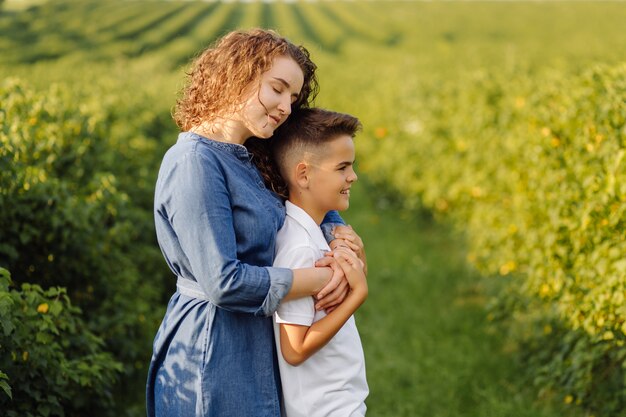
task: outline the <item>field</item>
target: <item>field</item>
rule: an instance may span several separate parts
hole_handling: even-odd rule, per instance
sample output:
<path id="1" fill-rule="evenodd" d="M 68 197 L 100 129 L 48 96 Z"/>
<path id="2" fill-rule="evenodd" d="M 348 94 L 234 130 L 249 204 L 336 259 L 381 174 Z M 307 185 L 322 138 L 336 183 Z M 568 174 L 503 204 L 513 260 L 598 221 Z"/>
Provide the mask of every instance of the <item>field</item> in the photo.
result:
<path id="1" fill-rule="evenodd" d="M 622 226 L 626 225 L 626 171 L 621 163 L 626 141 L 626 70 L 624 66 L 626 6 L 619 2 L 425 2 L 365 1 L 225 2 L 120 0 L 10 2 L 0 3 L 0 269 L 0 311 L 0 408 L 7 407 L 9 415 L 85 415 L 86 410 L 100 409 L 97 415 L 143 415 L 143 389 L 151 342 L 174 284 L 153 237 L 151 199 L 160 157 L 177 135 L 170 113 L 190 59 L 217 37 L 235 28 L 268 27 L 307 47 L 318 66 L 321 89 L 316 104 L 359 116 L 365 127 L 357 139 L 359 183 L 347 218 L 365 239 L 369 259 L 371 296 L 357 316 L 366 352 L 370 389 L 369 416 L 472 416 L 481 417 L 618 416 L 626 409 L 624 364 L 626 272 Z"/>

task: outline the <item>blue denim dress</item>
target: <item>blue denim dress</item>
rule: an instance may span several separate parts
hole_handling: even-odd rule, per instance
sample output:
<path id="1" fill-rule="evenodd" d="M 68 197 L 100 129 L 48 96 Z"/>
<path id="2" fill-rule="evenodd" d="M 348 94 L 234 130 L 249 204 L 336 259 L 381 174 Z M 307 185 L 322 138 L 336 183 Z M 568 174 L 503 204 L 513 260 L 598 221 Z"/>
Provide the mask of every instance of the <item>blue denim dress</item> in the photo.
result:
<path id="1" fill-rule="evenodd" d="M 281 413 L 280 381 L 273 335 L 272 315 L 281 300 L 289 290 L 292 282 L 292 270 L 271 267 L 275 251 L 275 237 L 285 218 L 285 208 L 280 198 L 267 189 L 246 148 L 240 145 L 213 141 L 185 131 L 165 155 L 158 176 L 155 193 L 154 210 L 158 242 L 170 268 L 178 278 L 177 290 L 171 298 L 154 342 L 147 384 L 147 416 L 172 417 L 210 416 L 215 417 L 279 417 Z M 325 222 L 340 223 L 341 219 L 336 212 L 331 212 Z"/>

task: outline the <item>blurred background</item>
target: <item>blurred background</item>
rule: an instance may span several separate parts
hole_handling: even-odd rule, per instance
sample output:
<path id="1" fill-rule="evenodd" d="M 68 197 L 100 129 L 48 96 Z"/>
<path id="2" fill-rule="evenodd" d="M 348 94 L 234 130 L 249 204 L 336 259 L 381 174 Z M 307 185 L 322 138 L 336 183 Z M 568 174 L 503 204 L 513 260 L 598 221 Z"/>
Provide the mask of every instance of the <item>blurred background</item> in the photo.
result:
<path id="1" fill-rule="evenodd" d="M 356 138 L 359 179 L 346 217 L 365 241 L 369 266 L 370 298 L 357 314 L 367 362 L 369 416 L 487 417 L 620 416 L 626 412 L 626 237 L 626 169 L 623 161 L 626 138 L 626 3 L 615 1 L 305 1 L 5 0 L 0 2 L 0 415 L 7 416 L 145 416 L 144 393 L 152 342 L 175 283 L 156 244 L 152 213 L 154 183 L 162 155 L 176 140 L 177 129 L 170 115 L 191 58 L 218 37 L 235 28 L 268 27 L 307 47 L 319 68 L 320 93 L 315 104 L 360 117 L 365 129 Z"/>

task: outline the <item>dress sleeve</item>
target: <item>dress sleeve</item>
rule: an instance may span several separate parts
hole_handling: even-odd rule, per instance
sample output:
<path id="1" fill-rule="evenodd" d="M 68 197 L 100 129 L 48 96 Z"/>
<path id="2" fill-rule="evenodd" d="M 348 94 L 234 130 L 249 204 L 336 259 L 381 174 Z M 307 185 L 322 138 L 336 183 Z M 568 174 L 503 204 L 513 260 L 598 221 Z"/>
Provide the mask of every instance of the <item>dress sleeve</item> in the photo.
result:
<path id="1" fill-rule="evenodd" d="M 194 277 L 208 298 L 214 305 L 230 311 L 248 313 L 260 316 L 271 316 L 291 287 L 293 274 L 290 269 L 249 265 L 241 262 L 237 258 L 237 247 L 229 192 L 221 166 L 215 159 L 195 152 L 190 152 L 182 157 L 173 167 L 164 183 L 162 192 L 165 197 L 162 203 L 166 206 L 167 216 L 183 253 L 187 258 Z"/>
<path id="2" fill-rule="evenodd" d="M 335 239 L 332 233 L 332 229 L 337 225 L 345 225 L 345 223 L 337 211 L 333 210 L 328 212 L 322 222 L 320 227 L 328 244 Z"/>

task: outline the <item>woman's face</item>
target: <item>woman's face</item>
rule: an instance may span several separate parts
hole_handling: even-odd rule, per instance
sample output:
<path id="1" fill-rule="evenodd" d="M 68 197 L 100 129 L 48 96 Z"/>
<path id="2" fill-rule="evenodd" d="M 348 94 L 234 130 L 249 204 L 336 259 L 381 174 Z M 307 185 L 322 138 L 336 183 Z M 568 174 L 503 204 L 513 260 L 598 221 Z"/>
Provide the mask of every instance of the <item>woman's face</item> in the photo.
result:
<path id="1" fill-rule="evenodd" d="M 242 109 L 241 120 L 251 136 L 262 138 L 268 138 L 272 136 L 275 129 L 285 121 L 291 112 L 291 106 L 296 100 L 302 88 L 304 80 L 304 75 L 298 64 L 292 58 L 285 56 L 279 56 L 274 59 L 272 67 L 266 72 L 262 74 L 258 86 L 246 98 Z M 251 85 L 256 86 L 256 82 Z"/>

